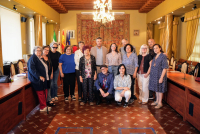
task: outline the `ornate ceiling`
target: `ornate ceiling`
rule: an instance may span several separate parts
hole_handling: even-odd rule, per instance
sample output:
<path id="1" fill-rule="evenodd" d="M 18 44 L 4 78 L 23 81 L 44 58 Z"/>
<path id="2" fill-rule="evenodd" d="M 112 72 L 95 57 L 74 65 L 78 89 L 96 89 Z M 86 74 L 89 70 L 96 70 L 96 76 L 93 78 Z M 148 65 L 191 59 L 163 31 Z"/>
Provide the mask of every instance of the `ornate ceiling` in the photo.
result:
<path id="1" fill-rule="evenodd" d="M 148 12 L 154 8 L 162 2 L 165 0 L 112 0 L 113 11 L 114 10 L 139 10 L 140 13 L 146 13 Z M 93 4 L 95 0 L 42 0 L 58 12 L 61 13 L 67 13 L 69 9 L 70 10 L 93 10 L 93 8 L 94 4 Z"/>

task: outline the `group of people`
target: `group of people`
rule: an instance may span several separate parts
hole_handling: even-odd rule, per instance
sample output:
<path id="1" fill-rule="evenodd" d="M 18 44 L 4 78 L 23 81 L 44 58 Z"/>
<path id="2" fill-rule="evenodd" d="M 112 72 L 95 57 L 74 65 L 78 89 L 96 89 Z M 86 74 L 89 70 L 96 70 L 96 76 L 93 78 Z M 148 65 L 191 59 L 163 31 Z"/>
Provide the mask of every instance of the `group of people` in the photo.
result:
<path id="1" fill-rule="evenodd" d="M 52 57 L 51 55 L 58 52 L 54 50 L 55 46 L 58 47 L 56 43 L 52 45 L 52 53 L 48 47 L 43 48 L 43 50 L 39 47 L 35 47 L 33 56 L 29 60 L 28 65 L 29 73 L 28 77 L 37 93 L 40 103 L 40 110 L 45 111 L 46 109 L 45 104 L 46 100 L 48 105 L 55 105 L 52 101 L 58 100 L 56 92 L 57 92 L 57 88 L 54 83 L 57 79 L 59 71 L 63 80 L 63 88 L 65 101 L 69 101 L 69 92 L 72 100 L 77 100 L 74 94 L 75 86 L 75 81 L 77 78 L 78 92 L 78 98 L 80 102 L 80 105 L 85 105 L 88 101 L 90 105 L 94 105 L 94 94 L 98 106 L 104 97 L 109 105 L 114 98 L 118 105 L 122 105 L 122 98 L 125 97 L 125 101 L 123 105 L 125 107 L 133 103 L 136 98 L 134 94 L 134 86 L 136 77 L 137 77 L 139 89 L 139 98 L 138 102 L 142 104 L 147 104 L 148 100 L 153 94 L 155 91 L 156 101 L 151 104 L 157 108 L 162 108 L 162 98 L 163 94 L 167 89 L 167 81 L 166 72 L 168 67 L 167 58 L 159 44 L 155 44 L 155 42 L 152 38 L 148 42 L 149 46 L 145 44 L 141 46 L 139 55 L 137 56 L 136 50 L 134 46 L 128 43 L 126 39 L 122 40 L 123 47 L 118 50 L 118 46 L 114 43 L 111 44 L 108 51 L 106 47 L 102 46 L 102 38 L 98 37 L 96 40 L 97 45 L 91 48 L 81 41 L 78 43 L 79 49 L 73 55 L 71 46 L 66 46 L 62 55 Z M 50 99 L 49 91 L 54 92 Z M 55 60 L 50 61 L 47 57 L 51 57 Z M 47 94 L 47 100 L 44 99 Z M 48 48 L 48 51 L 44 50 Z M 41 57 L 42 50 L 43 52 Z"/>

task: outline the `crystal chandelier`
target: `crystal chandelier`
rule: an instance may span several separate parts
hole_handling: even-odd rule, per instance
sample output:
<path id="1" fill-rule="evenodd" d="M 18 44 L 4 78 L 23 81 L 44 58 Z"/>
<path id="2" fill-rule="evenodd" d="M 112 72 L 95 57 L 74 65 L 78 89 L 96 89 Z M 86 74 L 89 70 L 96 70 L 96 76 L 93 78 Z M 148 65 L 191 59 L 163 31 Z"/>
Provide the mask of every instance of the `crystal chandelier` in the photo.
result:
<path id="1" fill-rule="evenodd" d="M 106 0 L 101 0 L 102 2 L 101 4 L 100 0 L 98 0 L 94 2 L 94 9 L 96 9 L 96 12 L 93 12 L 93 20 L 96 21 L 104 23 L 111 22 L 114 20 L 115 20 L 114 13 L 113 11 L 111 14 L 110 10 L 112 10 L 112 4 L 111 0 L 108 0 L 107 4 L 106 2 L 105 4 Z M 106 5 L 108 10 L 106 13 L 105 11 Z M 97 12 L 97 9 L 100 9 L 100 12 Z"/>

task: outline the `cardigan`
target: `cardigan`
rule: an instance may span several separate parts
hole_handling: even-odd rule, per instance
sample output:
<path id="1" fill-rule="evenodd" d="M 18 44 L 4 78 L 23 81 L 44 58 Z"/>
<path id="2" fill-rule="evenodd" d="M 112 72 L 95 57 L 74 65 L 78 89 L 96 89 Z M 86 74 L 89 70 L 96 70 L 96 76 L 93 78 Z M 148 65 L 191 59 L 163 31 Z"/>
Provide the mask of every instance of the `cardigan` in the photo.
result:
<path id="1" fill-rule="evenodd" d="M 143 72 L 146 73 L 147 73 L 150 65 L 149 66 L 149 62 L 152 60 L 152 56 L 149 54 L 144 57 L 144 61 Z M 139 65 L 138 69 L 138 73 L 139 73 L 139 69 L 141 64 L 142 58 L 143 56 L 142 55 L 138 55 L 138 67 Z"/>
<path id="2" fill-rule="evenodd" d="M 46 75 L 46 71 L 44 66 L 37 56 L 34 54 L 33 54 L 28 61 L 27 65 L 28 67 L 28 78 L 31 82 L 31 86 L 32 85 L 34 90 L 39 91 L 46 89 L 47 89 L 47 82 Z M 40 76 L 44 77 L 45 79 L 45 81 L 44 82 L 40 80 Z"/>
<path id="3" fill-rule="evenodd" d="M 85 54 L 84 56 L 80 58 L 79 65 L 79 71 L 80 73 L 79 74 L 81 75 L 78 75 L 83 77 L 81 78 L 85 78 Z M 91 72 L 92 70 L 91 78 L 93 78 L 95 74 L 95 71 L 97 71 L 96 66 L 96 61 L 94 56 L 90 55 L 91 63 Z"/>

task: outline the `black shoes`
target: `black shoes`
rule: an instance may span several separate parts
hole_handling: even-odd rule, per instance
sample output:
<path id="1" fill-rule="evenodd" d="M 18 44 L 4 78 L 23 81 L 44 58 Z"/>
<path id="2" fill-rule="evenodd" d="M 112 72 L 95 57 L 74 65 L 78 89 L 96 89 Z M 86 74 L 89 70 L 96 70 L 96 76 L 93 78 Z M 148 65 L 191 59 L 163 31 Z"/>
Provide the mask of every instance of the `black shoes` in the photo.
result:
<path id="1" fill-rule="evenodd" d="M 123 106 L 124 107 L 128 107 L 128 102 L 125 102 Z"/>
<path id="2" fill-rule="evenodd" d="M 96 105 L 98 105 L 102 102 L 98 101 L 97 100 Z"/>

